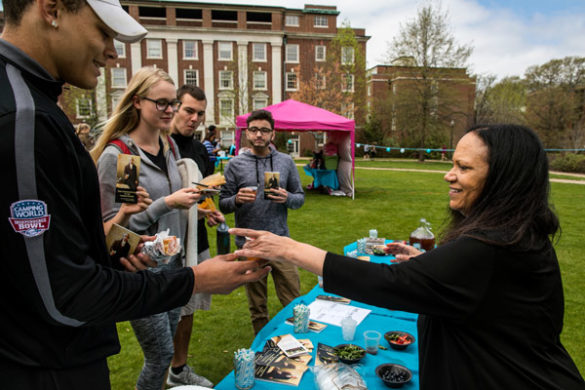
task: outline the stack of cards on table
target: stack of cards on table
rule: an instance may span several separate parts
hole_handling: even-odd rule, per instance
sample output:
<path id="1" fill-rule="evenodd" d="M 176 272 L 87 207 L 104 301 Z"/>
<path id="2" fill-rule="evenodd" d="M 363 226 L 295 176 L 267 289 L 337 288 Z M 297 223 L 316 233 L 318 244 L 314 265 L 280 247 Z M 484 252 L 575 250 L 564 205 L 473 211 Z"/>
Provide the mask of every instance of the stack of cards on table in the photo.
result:
<path id="1" fill-rule="evenodd" d="M 149 241 L 145 242 L 142 252 L 150 256 L 150 258 L 160 264 L 160 263 L 167 264 L 171 257 L 179 253 L 181 249 L 180 239 L 175 236 L 169 236 L 169 228 L 167 230 L 157 233 L 154 241 Z"/>
<path id="2" fill-rule="evenodd" d="M 308 368 L 308 364 L 312 358 L 311 353 L 313 349 L 313 343 L 308 339 L 295 339 L 293 335 L 288 334 L 286 335 L 273 337 L 267 341 L 262 351 L 256 353 L 256 357 L 255 361 L 256 367 L 255 375 L 256 379 L 272 382 L 298 386 L 304 373 Z M 287 357 L 279 345 L 280 344 L 287 350 L 296 349 L 300 344 L 305 351 L 301 354 L 294 357 Z M 284 343 L 281 343 L 284 339 Z"/>

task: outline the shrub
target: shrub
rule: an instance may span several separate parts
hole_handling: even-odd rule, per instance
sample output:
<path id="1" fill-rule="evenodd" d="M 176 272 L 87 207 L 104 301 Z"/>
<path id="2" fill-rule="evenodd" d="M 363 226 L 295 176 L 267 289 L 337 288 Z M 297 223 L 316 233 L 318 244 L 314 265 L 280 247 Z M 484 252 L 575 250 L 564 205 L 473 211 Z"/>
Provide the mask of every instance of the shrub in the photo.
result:
<path id="1" fill-rule="evenodd" d="M 553 170 L 565 172 L 585 173 L 585 155 L 573 154 L 572 153 L 553 157 L 551 157 L 550 168 Z"/>

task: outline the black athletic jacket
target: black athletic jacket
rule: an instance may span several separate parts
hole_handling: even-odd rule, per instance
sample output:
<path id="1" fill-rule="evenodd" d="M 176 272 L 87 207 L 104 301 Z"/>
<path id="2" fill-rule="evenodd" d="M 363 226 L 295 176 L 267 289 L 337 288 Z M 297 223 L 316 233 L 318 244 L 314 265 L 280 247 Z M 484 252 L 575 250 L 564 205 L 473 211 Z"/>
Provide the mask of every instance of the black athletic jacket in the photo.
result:
<path id="1" fill-rule="evenodd" d="M 133 273 L 114 270 L 107 253 L 101 216 L 97 173 L 91 158 L 75 135 L 73 127 L 56 103 L 63 84 L 54 80 L 41 66 L 14 46 L 0 39 L 0 210 L 0 373 L 13 364 L 28 366 L 52 368 L 66 368 L 90 363 L 119 352 L 120 348 L 114 322 L 142 317 L 183 305 L 187 302 L 193 289 L 194 279 L 190 268 L 158 273 L 145 272 Z"/>

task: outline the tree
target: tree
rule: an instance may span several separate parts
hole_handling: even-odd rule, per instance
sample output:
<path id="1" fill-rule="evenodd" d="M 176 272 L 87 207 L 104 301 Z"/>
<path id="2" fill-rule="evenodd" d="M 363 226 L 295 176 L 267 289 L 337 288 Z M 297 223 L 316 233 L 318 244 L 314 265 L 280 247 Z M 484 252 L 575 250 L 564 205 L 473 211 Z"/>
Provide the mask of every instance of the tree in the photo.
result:
<path id="1" fill-rule="evenodd" d="M 526 85 L 525 81 L 516 76 L 512 77 L 507 77 L 496 83 L 493 75 L 486 76 L 478 76 L 478 87 L 476 93 L 474 120 L 474 124 L 512 123 L 517 124 L 526 124 L 524 112 L 526 107 Z"/>
<path id="2" fill-rule="evenodd" d="M 419 9 L 415 19 L 403 26 L 388 48 L 388 63 L 392 63 L 396 59 L 405 59 L 411 63 L 416 74 L 406 86 L 399 91 L 393 90 L 393 110 L 399 116 L 394 120 L 402 132 L 404 141 L 421 148 L 425 148 L 431 145 L 435 146 L 444 145 L 450 122 L 457 115 L 466 113 L 462 110 L 454 87 L 457 82 L 451 76 L 454 68 L 463 68 L 472 51 L 471 46 L 457 44 L 447 25 L 448 15 L 430 4 Z M 419 154 L 420 161 L 425 158 L 422 150 Z"/>
<path id="3" fill-rule="evenodd" d="M 528 124 L 538 132 L 547 147 L 560 147 L 578 148 L 583 147 L 585 140 L 585 116 L 584 107 L 585 69 L 585 57 L 566 57 L 562 59 L 554 59 L 542 65 L 528 68 L 525 75 L 528 91 L 526 114 Z"/>

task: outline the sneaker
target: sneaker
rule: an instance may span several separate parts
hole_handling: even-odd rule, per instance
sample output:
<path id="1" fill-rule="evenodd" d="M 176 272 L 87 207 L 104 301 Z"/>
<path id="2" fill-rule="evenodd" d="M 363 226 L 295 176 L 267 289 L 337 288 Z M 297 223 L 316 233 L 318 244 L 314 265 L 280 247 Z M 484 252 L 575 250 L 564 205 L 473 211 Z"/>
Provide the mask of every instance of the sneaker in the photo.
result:
<path id="1" fill-rule="evenodd" d="M 169 370 L 169 376 L 168 374 L 167 384 L 171 386 L 194 385 L 200 386 L 202 387 L 213 388 L 213 383 L 206 378 L 202 376 L 196 374 L 190 366 L 185 365 L 181 373 L 177 374 L 173 374 L 172 370 Z"/>

